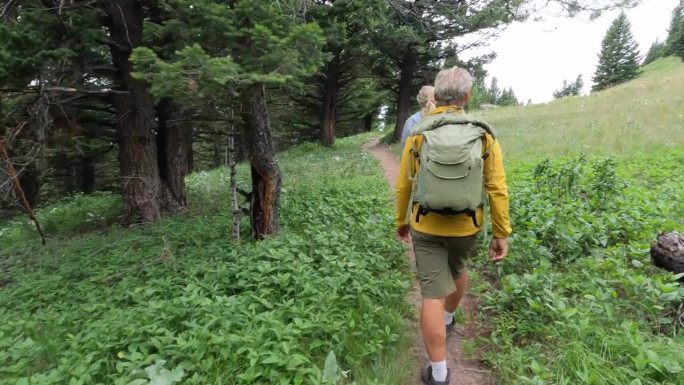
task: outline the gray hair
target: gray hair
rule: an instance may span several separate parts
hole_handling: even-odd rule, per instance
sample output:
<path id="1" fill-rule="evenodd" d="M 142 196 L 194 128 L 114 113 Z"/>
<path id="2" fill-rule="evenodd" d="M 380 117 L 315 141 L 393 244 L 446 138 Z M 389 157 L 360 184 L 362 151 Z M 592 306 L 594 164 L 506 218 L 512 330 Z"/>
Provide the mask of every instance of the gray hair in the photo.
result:
<path id="1" fill-rule="evenodd" d="M 472 88 L 473 82 L 471 75 L 464 69 L 456 67 L 440 70 L 435 79 L 435 99 L 440 105 L 462 104 Z"/>

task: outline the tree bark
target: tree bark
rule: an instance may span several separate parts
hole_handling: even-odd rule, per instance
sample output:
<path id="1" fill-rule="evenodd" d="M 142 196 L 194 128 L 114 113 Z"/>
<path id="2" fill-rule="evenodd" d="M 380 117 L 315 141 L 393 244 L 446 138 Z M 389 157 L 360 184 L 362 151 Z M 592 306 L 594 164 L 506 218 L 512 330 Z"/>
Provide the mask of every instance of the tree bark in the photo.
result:
<path id="1" fill-rule="evenodd" d="M 174 114 L 174 104 L 172 100 L 164 97 L 157 105 L 157 113 L 159 130 L 157 136 L 157 159 L 161 184 L 160 195 L 160 203 L 162 211 L 169 214 L 174 214 L 184 211 L 188 205 L 185 191 L 185 177 L 189 170 L 189 161 L 188 156 L 192 154 L 192 130 L 186 127 L 176 126 L 171 126 L 168 122 Z"/>
<path id="2" fill-rule="evenodd" d="M 417 65 L 418 54 L 412 46 L 408 46 L 399 67 L 400 69 L 400 79 L 397 103 L 396 119 L 393 137 L 393 142 L 397 142 L 400 140 L 404 124 L 410 115 L 410 108 L 412 95 L 411 94 L 413 87 L 413 82 Z"/>
<path id="3" fill-rule="evenodd" d="M 372 131 L 373 115 L 375 114 L 375 110 L 367 113 L 364 117 L 363 122 L 363 128 L 364 132 L 368 132 Z"/>
<path id="4" fill-rule="evenodd" d="M 237 185 L 237 172 L 236 149 L 235 142 L 236 132 L 234 120 L 234 113 L 231 108 L 231 119 L 228 130 L 228 166 L 230 174 L 231 198 L 231 211 L 233 219 L 232 228 L 232 236 L 239 244 L 240 240 L 240 228 L 242 212 L 239 203 L 239 199 Z"/>
<path id="5" fill-rule="evenodd" d="M 81 191 L 85 194 L 91 194 L 96 191 L 95 159 L 95 157 L 91 155 L 83 155 L 81 158 L 81 175 L 80 179 L 81 183 Z"/>
<path id="6" fill-rule="evenodd" d="M 110 46 L 113 64 L 117 71 L 114 78 L 120 90 L 127 93 L 113 93 L 112 101 L 116 112 L 116 125 L 119 144 L 119 158 L 122 182 L 123 206 L 122 224 L 126 226 L 136 222 L 154 222 L 160 218 L 162 209 L 159 202 L 161 188 L 159 174 L 156 137 L 157 127 L 155 120 L 155 106 L 146 84 L 131 77 L 132 68 L 129 57 L 133 48 L 142 44 L 144 15 L 141 3 L 133 0 L 102 1 L 102 6 L 107 15 L 110 38 L 113 42 Z"/>
<path id="7" fill-rule="evenodd" d="M 241 136 L 251 167 L 252 191 L 250 206 L 250 218 L 253 238 L 260 239 L 267 235 L 274 234 L 279 231 L 279 201 L 281 186 L 281 174 L 275 158 L 266 103 L 265 87 L 260 85 L 245 93 L 246 96 L 242 103 L 241 112 L 242 121 L 241 128 Z"/>
<path id="8" fill-rule="evenodd" d="M 330 62 L 326 65 L 325 74 L 325 95 L 323 109 L 323 122 L 321 138 L 321 144 L 326 147 L 330 147 L 334 146 L 335 140 L 335 135 L 337 119 L 337 109 L 339 90 L 339 65 L 340 57 L 337 51 Z"/>
<path id="9" fill-rule="evenodd" d="M 35 162 L 32 162 L 23 168 L 22 172 L 18 176 L 18 180 L 27 202 L 31 208 L 35 208 L 40 200 L 40 193 L 41 189 L 40 174 Z"/>

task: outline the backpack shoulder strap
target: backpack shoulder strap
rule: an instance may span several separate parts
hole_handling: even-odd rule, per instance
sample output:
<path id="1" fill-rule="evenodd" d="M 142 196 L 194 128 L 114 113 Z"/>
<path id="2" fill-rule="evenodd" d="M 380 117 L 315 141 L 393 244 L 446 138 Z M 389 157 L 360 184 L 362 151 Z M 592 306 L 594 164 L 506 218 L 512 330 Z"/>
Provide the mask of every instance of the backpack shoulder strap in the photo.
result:
<path id="1" fill-rule="evenodd" d="M 457 125 L 461 124 L 465 125 L 470 124 L 477 126 L 482 129 L 496 139 L 497 135 L 493 127 L 484 121 L 467 114 L 456 115 L 452 114 L 438 114 L 429 116 L 423 119 L 413 127 L 410 134 L 415 135 L 446 125 Z"/>

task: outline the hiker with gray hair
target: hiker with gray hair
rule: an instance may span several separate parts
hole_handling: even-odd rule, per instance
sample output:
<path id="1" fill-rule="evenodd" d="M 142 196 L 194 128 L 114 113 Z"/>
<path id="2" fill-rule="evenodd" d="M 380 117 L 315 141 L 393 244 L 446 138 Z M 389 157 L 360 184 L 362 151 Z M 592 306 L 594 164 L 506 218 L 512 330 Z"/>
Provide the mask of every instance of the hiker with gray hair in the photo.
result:
<path id="1" fill-rule="evenodd" d="M 402 132 L 400 146 L 403 147 L 410 132 L 414 125 L 424 118 L 431 111 L 435 108 L 434 91 L 434 87 L 430 86 L 423 86 L 420 90 L 416 98 L 420 108 L 420 110 L 408 118 L 405 123 Z"/>
<path id="2" fill-rule="evenodd" d="M 421 320 L 421 331 L 430 362 L 421 373 L 423 382 L 430 385 L 442 385 L 450 383 L 450 373 L 446 363 L 446 338 L 454 323 L 454 315 L 468 287 L 468 276 L 465 266 L 467 260 L 476 255 L 484 223 L 485 207 L 489 202 L 493 234 L 488 253 L 493 262 L 499 262 L 506 257 L 508 250 L 508 237 L 511 232 L 509 216 L 508 194 L 501 150 L 493 128 L 478 119 L 465 114 L 464 105 L 469 99 L 473 81 L 471 75 L 464 69 L 454 67 L 441 70 L 435 78 L 434 91 L 437 107 L 412 128 L 402 152 L 400 174 L 396 186 L 396 223 L 398 236 L 405 241 L 412 239 L 422 299 Z"/>

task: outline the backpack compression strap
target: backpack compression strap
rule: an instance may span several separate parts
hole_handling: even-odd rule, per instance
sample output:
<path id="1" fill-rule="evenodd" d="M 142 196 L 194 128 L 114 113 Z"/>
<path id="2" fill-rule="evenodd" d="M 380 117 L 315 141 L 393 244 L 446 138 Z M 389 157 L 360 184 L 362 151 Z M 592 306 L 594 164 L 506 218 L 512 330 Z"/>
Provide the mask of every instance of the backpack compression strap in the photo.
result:
<path id="1" fill-rule="evenodd" d="M 417 188 L 416 169 L 415 170 L 413 159 L 410 158 L 409 171 L 409 178 L 412 184 L 410 196 L 406 213 L 405 218 L 405 224 L 410 224 L 410 219 L 412 214 L 413 204 Z M 411 138 L 412 147 L 410 150 L 410 154 L 417 159 L 419 159 L 419 153 L 416 148 L 414 138 Z"/>

